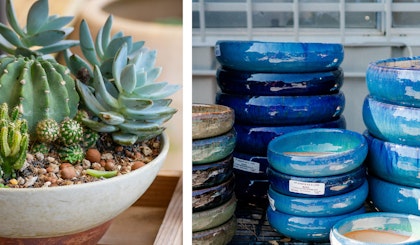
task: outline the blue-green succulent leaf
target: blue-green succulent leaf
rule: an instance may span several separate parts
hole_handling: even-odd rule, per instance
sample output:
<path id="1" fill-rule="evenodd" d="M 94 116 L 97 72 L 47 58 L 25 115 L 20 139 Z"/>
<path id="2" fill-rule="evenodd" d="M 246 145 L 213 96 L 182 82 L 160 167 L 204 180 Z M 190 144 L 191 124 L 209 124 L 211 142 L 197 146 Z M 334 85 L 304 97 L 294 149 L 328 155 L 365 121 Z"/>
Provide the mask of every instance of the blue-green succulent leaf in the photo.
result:
<path id="1" fill-rule="evenodd" d="M 5 25 L 1 23 L 0 24 L 0 35 L 5 39 L 11 44 L 15 46 L 23 46 L 23 45 L 18 36 L 15 32 L 10 29 Z"/>
<path id="2" fill-rule="evenodd" d="M 98 66 L 95 66 L 94 71 L 94 73 L 93 82 L 96 93 L 100 94 L 102 99 L 110 108 L 117 109 L 119 108 L 119 105 L 117 99 L 115 98 L 108 92 L 106 87 L 100 70 Z"/>
<path id="3" fill-rule="evenodd" d="M 81 97 L 84 101 L 85 106 L 92 112 L 96 115 L 103 111 L 107 111 L 106 108 L 103 107 L 101 103 L 98 102 L 98 101 L 93 94 L 90 88 L 86 85 L 82 83 L 78 80 L 76 80 L 76 85 Z"/>
<path id="4" fill-rule="evenodd" d="M 32 35 L 38 32 L 47 21 L 48 19 L 49 6 L 48 5 L 48 0 L 39 0 L 34 3 L 31 7 L 28 13 L 27 18 L 27 24 L 26 28 L 29 35 Z"/>
<path id="5" fill-rule="evenodd" d="M 99 118 L 107 124 L 113 125 L 117 125 L 122 124 L 125 120 L 124 116 L 121 114 L 117 112 L 112 111 L 108 111 L 106 112 L 102 112 L 98 114 Z"/>
<path id="6" fill-rule="evenodd" d="M 127 63 L 127 44 L 124 43 L 118 51 L 115 57 L 112 69 L 113 76 L 115 80 L 114 81 L 115 84 L 118 90 L 121 92 L 123 91 L 120 81 L 121 75 L 122 70 L 123 70 Z"/>
<path id="7" fill-rule="evenodd" d="M 101 44 L 103 37 L 103 27 L 101 27 L 98 32 L 95 41 L 95 47 L 97 54 L 97 55 L 101 61 L 105 59 L 104 54 L 104 48 L 102 46 L 102 42 Z"/>
<path id="8" fill-rule="evenodd" d="M 82 118 L 82 123 L 86 126 L 97 132 L 108 133 L 110 133 L 118 131 L 120 129 L 116 126 L 107 124 L 100 122 L 95 121 L 87 118 Z"/>
<path id="9" fill-rule="evenodd" d="M 138 137 L 137 135 L 124 133 L 119 132 L 117 133 L 113 133 L 112 136 L 113 141 L 121 145 L 132 145 L 138 141 Z"/>
<path id="10" fill-rule="evenodd" d="M 128 93 L 132 93 L 132 92 L 136 86 L 136 73 L 135 66 L 132 64 L 130 64 L 125 67 L 124 68 L 121 73 L 120 82 L 124 92 Z"/>
<path id="11" fill-rule="evenodd" d="M 79 42 L 76 40 L 63 40 L 59 42 L 52 45 L 46 46 L 37 50 L 37 52 L 44 54 L 49 54 L 53 53 L 60 52 L 66 49 L 79 45 Z"/>
<path id="12" fill-rule="evenodd" d="M 98 59 L 97 60 L 96 52 L 94 44 L 90 31 L 89 27 L 85 20 L 82 20 L 81 24 L 80 25 L 80 44 L 83 54 L 85 57 L 91 64 L 100 66 L 100 63 Z"/>
<path id="13" fill-rule="evenodd" d="M 13 1 L 11 0 L 7 0 L 6 3 L 6 14 L 8 22 L 12 28 L 19 36 L 24 37 L 26 36 L 26 34 L 20 26 L 17 19 L 15 9 L 14 11 Z"/>
<path id="14" fill-rule="evenodd" d="M 65 38 L 65 32 L 60 30 L 48 30 L 43 32 L 37 33 L 36 34 L 22 39 L 22 42 L 26 44 L 26 45 L 30 47 L 33 46 L 47 46 L 56 43 Z"/>
<path id="15" fill-rule="evenodd" d="M 119 103 L 125 107 L 130 109 L 137 110 L 142 110 L 147 108 L 153 105 L 154 103 L 154 101 L 147 99 L 135 97 L 134 98 L 123 96 L 125 95 L 120 94 L 120 95 L 118 98 Z"/>
<path id="16" fill-rule="evenodd" d="M 91 78 L 93 77 L 93 72 L 90 66 L 86 61 L 76 54 L 72 54 L 68 48 L 64 53 L 64 58 L 66 63 L 72 74 L 79 74 L 80 71 L 84 68 L 86 68 Z"/>
<path id="17" fill-rule="evenodd" d="M 60 17 L 56 16 L 50 16 L 47 22 L 41 27 L 40 31 L 53 30 L 61 29 L 62 28 L 71 22 L 73 18 L 72 16 L 64 16 Z"/>
<path id="18" fill-rule="evenodd" d="M 114 39 L 110 42 L 106 50 L 105 51 L 105 58 L 111 58 L 116 56 L 116 54 L 122 45 L 125 43 L 127 44 L 127 50 L 129 50 L 131 49 L 132 41 L 132 37 L 130 36 L 124 36 L 126 37 L 122 37 Z"/>
<path id="19" fill-rule="evenodd" d="M 102 32 L 102 41 L 101 39 L 102 50 L 105 50 L 108 45 L 110 41 L 111 35 L 112 24 L 113 20 L 113 16 L 111 14 L 107 19 L 103 27 L 101 28 Z"/>

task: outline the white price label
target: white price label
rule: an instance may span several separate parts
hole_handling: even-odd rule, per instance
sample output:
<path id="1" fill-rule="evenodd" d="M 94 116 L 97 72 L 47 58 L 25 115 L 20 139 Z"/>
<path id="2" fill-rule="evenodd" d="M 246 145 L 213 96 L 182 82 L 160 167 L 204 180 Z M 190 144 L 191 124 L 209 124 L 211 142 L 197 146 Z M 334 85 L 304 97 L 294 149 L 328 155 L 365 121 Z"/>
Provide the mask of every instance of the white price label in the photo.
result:
<path id="1" fill-rule="evenodd" d="M 216 57 L 220 56 L 221 54 L 220 47 L 218 44 L 216 45 L 215 46 L 214 52 Z"/>
<path id="2" fill-rule="evenodd" d="M 234 157 L 234 163 L 233 167 L 236 169 L 248 172 L 255 173 L 259 173 L 260 169 L 260 163 L 242 159 Z"/>
<path id="3" fill-rule="evenodd" d="M 270 206 L 272 209 L 273 210 L 275 211 L 276 210 L 275 205 L 275 200 L 273 198 L 272 199 L 270 195 L 267 195 L 268 197 L 269 202 Z"/>
<path id="4" fill-rule="evenodd" d="M 323 195 L 325 192 L 325 183 L 319 183 L 305 182 L 293 180 L 289 180 L 289 191 L 292 192 L 301 194 L 316 195 Z"/>

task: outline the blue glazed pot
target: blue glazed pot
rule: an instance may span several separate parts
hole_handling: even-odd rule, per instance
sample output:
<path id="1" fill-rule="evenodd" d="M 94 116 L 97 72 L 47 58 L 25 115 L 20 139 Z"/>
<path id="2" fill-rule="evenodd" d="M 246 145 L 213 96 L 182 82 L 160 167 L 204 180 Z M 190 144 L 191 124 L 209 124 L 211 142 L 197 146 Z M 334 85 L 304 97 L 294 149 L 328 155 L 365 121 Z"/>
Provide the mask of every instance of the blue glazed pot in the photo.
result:
<path id="1" fill-rule="evenodd" d="M 311 95 L 330 94 L 337 93 L 342 86 L 343 82 L 343 72 L 341 68 L 332 71 L 308 73 L 263 73 L 243 71 L 230 70 L 223 68 L 218 68 L 216 77 L 218 84 L 222 92 L 234 94 L 263 95 L 273 96 L 274 95 L 280 96 L 301 95 Z"/>
<path id="2" fill-rule="evenodd" d="M 234 123 L 234 127 L 237 133 L 237 137 L 235 150 L 241 152 L 246 152 L 252 154 L 264 156 L 268 155 L 267 154 L 267 147 L 270 141 L 277 137 L 287 133 L 305 129 L 316 128 L 346 128 L 346 122 L 343 115 L 337 119 L 329 122 L 312 124 L 291 126 L 274 126 L 252 125 L 246 125 L 238 123 Z"/>
<path id="3" fill-rule="evenodd" d="M 344 50 L 342 44 L 316 43 L 282 42 L 239 41 L 218 41 L 215 46 L 215 55 L 218 62 L 225 67 L 236 70 L 266 72 L 279 72 L 283 73 L 298 72 L 309 72 L 330 71 L 338 68 L 343 60 L 344 56 Z"/>
<path id="4" fill-rule="evenodd" d="M 230 107 L 235 110 L 235 122 L 246 124 L 275 125 L 298 125 L 311 124 L 331 121 L 339 118 L 344 109 L 345 103 L 345 98 L 342 92 L 336 94 L 305 96 L 266 96 L 236 95 L 217 92 L 216 97 L 216 103 Z"/>
<path id="5" fill-rule="evenodd" d="M 319 177 L 301 177 L 285 174 L 277 171 L 270 167 L 267 170 L 268 178 L 272 188 L 279 193 L 286 195 L 298 197 L 324 197 L 344 194 L 361 186 L 364 182 L 366 178 L 366 170 L 364 166 L 362 166 L 354 170 L 340 175 Z"/>
<path id="6" fill-rule="evenodd" d="M 226 202 L 232 198 L 234 192 L 235 180 L 233 176 L 221 184 L 206 188 L 193 190 L 192 193 L 192 208 L 193 212 L 196 212 L 211 209 L 221 205 Z"/>
<path id="7" fill-rule="evenodd" d="M 339 195 L 324 197 L 295 197 L 282 194 L 271 188 L 268 191 L 268 197 L 272 209 L 280 212 L 298 216 L 317 217 L 334 216 L 343 214 L 354 211 L 362 206 L 368 194 L 368 185 L 366 179 L 363 184 L 355 190 Z"/>
<path id="8" fill-rule="evenodd" d="M 267 177 L 266 172 L 267 168 L 269 165 L 268 161 L 266 156 L 261 156 L 240 152 L 239 152 L 235 150 L 233 154 L 234 158 L 234 167 L 235 171 L 238 170 L 248 173 L 252 176 L 252 174 L 256 176 L 262 175 Z"/>
<path id="9" fill-rule="evenodd" d="M 396 184 L 382 180 L 379 178 L 371 175 L 368 177 L 369 183 L 369 195 L 375 207 L 377 207 L 380 211 L 389 212 L 405 213 L 409 214 L 420 215 L 419 205 L 420 195 L 420 189 Z"/>
<path id="10" fill-rule="evenodd" d="M 318 128 L 316 129 L 306 129 L 285 134 L 276 138 L 270 142 L 268 146 L 267 157 L 271 167 L 283 173 L 296 176 L 317 177 L 337 175 L 348 172 L 360 166 L 366 158 L 368 147 L 365 137 L 361 134 L 349 130 L 341 129 L 326 129 Z"/>
<path id="11" fill-rule="evenodd" d="M 369 132 L 374 136 L 385 141 L 412 146 L 420 147 L 420 132 L 419 128 L 420 122 L 420 108 L 403 106 L 383 102 L 369 95 L 364 99 L 363 110 L 363 120 Z"/>
<path id="12" fill-rule="evenodd" d="M 406 214 L 385 212 L 372 212 L 370 213 L 360 214 L 344 218 L 336 223 L 332 228 L 330 232 L 330 237 L 331 245 L 346 245 L 350 244 L 359 245 L 397 244 L 408 245 L 420 244 L 420 217 L 418 216 Z M 349 235 L 349 232 L 358 232 L 358 237 L 357 234 Z M 393 234 L 402 236 L 401 237 L 389 236 Z M 361 232 L 365 232 L 369 232 L 363 236 Z M 372 233 L 373 230 L 379 233 Z"/>
<path id="13" fill-rule="evenodd" d="M 353 216 L 359 214 L 365 213 L 365 207 L 363 206 L 352 212 L 340 215 L 335 216 L 317 217 L 312 217 L 298 216 L 282 213 L 274 210 L 270 207 L 268 207 L 267 212 L 267 217 L 268 221 L 273 228 L 280 233 L 288 237 L 298 240 L 306 242 L 329 242 L 329 233 L 334 224 L 343 219 L 347 217 Z"/>
<path id="14" fill-rule="evenodd" d="M 229 155 L 232 154 L 235 147 L 236 141 L 236 131 L 233 129 L 227 133 L 219 136 L 208 138 L 196 140 L 192 140 L 192 164 L 205 164 L 215 162 L 225 158 Z"/>
<path id="15" fill-rule="evenodd" d="M 420 57 L 402 57 L 398 58 L 394 58 L 376 61 L 369 64 L 366 74 L 366 83 L 369 91 L 372 96 L 379 98 L 384 101 L 388 101 L 394 104 L 396 104 L 416 107 L 420 107 Z"/>
<path id="16" fill-rule="evenodd" d="M 221 183 L 225 181 L 232 176 L 233 172 L 233 153 L 227 157 L 219 161 L 206 164 L 200 164 L 192 166 L 192 185 L 193 189 L 199 189 L 208 187 L 216 185 Z"/>
<path id="17" fill-rule="evenodd" d="M 419 177 L 420 167 L 419 163 L 420 159 L 420 148 L 383 141 L 372 136 L 366 131 L 364 134 L 367 139 L 369 150 L 366 162 L 369 172 L 376 176 L 379 176 L 383 179 L 397 184 L 420 188 L 420 175 Z"/>

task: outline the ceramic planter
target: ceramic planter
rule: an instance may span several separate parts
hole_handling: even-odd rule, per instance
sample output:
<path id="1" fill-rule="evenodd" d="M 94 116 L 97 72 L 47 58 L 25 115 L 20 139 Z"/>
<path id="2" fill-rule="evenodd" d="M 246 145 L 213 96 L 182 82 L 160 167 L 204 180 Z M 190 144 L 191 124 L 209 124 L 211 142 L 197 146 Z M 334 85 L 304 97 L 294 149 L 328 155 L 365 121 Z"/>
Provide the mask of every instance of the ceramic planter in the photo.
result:
<path id="1" fill-rule="evenodd" d="M 270 167 L 267 170 L 267 175 L 273 189 L 282 194 L 291 196 L 302 197 L 323 197 L 343 194 L 353 190 L 359 187 L 364 183 L 366 176 L 366 170 L 363 165 L 352 171 L 340 175 L 317 177 L 301 177 L 285 174 L 277 171 Z"/>
<path id="2" fill-rule="evenodd" d="M 251 125 L 247 125 L 239 123 L 235 123 L 234 127 L 237 134 L 236 146 L 235 150 L 241 152 L 245 152 L 249 154 L 253 154 L 263 156 L 267 156 L 267 147 L 271 140 L 277 137 L 287 133 L 305 129 L 316 128 L 346 128 L 346 122 L 344 116 L 341 116 L 337 119 L 329 122 L 312 124 L 302 125 L 281 126 L 277 126 Z"/>
<path id="3" fill-rule="evenodd" d="M 216 76 L 218 85 L 223 93 L 239 94 L 277 96 L 292 95 L 309 95 L 330 94 L 337 93 L 343 84 L 343 72 L 341 68 L 332 71 L 307 73 L 266 73 L 246 71 L 241 71 L 231 70 L 220 67 L 218 68 Z"/>
<path id="4" fill-rule="evenodd" d="M 205 164 L 213 162 L 218 161 L 226 157 L 232 153 L 235 147 L 236 139 L 236 133 L 234 129 L 233 129 L 228 132 L 222 135 L 214 137 L 196 140 L 193 140 L 192 145 L 192 160 L 193 164 Z"/>
<path id="5" fill-rule="evenodd" d="M 362 206 L 368 194 L 368 185 L 366 180 L 361 186 L 356 189 L 343 194 L 326 197 L 295 197 L 282 194 L 270 188 L 268 191 L 268 197 L 272 209 L 280 212 L 298 216 L 315 217 L 320 217 L 340 215 L 354 211 Z"/>
<path id="6" fill-rule="evenodd" d="M 232 177 L 221 184 L 201 189 L 193 190 L 192 195 L 192 208 L 193 212 L 197 212 L 214 208 L 224 203 L 232 198 L 234 190 L 235 182 L 234 178 Z"/>
<path id="7" fill-rule="evenodd" d="M 225 181 L 232 176 L 233 170 L 233 159 L 232 154 L 225 158 L 220 161 L 205 164 L 193 165 L 192 170 L 192 185 L 193 189 L 199 189 L 213 186 L 221 183 Z"/>
<path id="8" fill-rule="evenodd" d="M 366 74 L 366 82 L 370 95 L 384 101 L 388 101 L 393 104 L 405 105 L 407 106 L 420 107 L 420 57 L 402 57 L 398 58 L 394 58 L 376 61 L 369 64 Z"/>
<path id="9" fill-rule="evenodd" d="M 169 148 L 169 139 L 165 132 L 162 136 L 162 151 L 154 160 L 142 167 L 130 173 L 95 182 L 75 185 L 44 188 L 24 188 L 20 189 L 6 188 L 0 188 L 0 216 L 4 225 L 0 225 L 0 244 L 13 238 L 13 242 L 23 241 L 33 244 L 48 244 L 50 237 L 65 237 L 72 238 L 71 234 L 75 234 L 76 240 L 85 244 L 96 244 L 109 226 L 108 222 L 131 206 L 149 187 L 158 173 L 167 155 Z M 90 231 L 97 235 L 97 241 L 92 241 L 89 234 L 81 231 Z M 64 244 L 64 240 L 54 240 L 59 242 Z M 41 219 L 40 214 L 44 214 Z M 84 240 L 83 235 L 87 235 Z"/>
<path id="10" fill-rule="evenodd" d="M 193 232 L 192 237 L 192 244 L 194 245 L 213 244 L 227 244 L 231 241 L 235 234 L 237 226 L 237 222 L 235 217 L 233 216 L 230 220 L 223 224 L 217 227 L 211 229 L 195 232 Z"/>
<path id="11" fill-rule="evenodd" d="M 369 95 L 364 99 L 363 110 L 363 120 L 369 132 L 370 133 L 377 138 L 387 141 L 400 144 L 414 146 L 420 146 L 420 131 L 418 127 L 420 124 L 420 108 L 404 106 L 388 103 L 386 103 Z"/>
<path id="12" fill-rule="evenodd" d="M 345 245 L 349 244 L 362 245 L 389 244 L 400 244 L 405 245 L 412 244 L 412 245 L 420 243 L 420 230 L 417 228 L 420 227 L 420 217 L 418 216 L 406 214 L 385 212 L 374 212 L 370 213 L 360 214 L 345 218 L 337 222 L 330 231 L 330 241 L 332 245 Z"/>
<path id="13" fill-rule="evenodd" d="M 372 136 L 366 131 L 364 134 L 367 139 L 369 147 L 369 152 L 366 159 L 366 163 L 370 173 L 376 176 L 380 176 L 381 178 L 390 182 L 402 185 L 420 188 L 420 175 L 419 177 L 420 167 L 418 163 L 420 158 L 420 148 L 383 141 Z"/>
<path id="14" fill-rule="evenodd" d="M 247 124 L 272 125 L 300 125 L 317 123 L 331 121 L 339 118 L 344 109 L 345 102 L 345 98 L 342 92 L 336 94 L 305 96 L 265 96 L 239 95 L 223 93 L 218 92 L 216 96 L 216 103 L 230 107 L 235 111 L 235 120 L 240 123 Z"/>
<path id="15" fill-rule="evenodd" d="M 365 212 L 364 205 L 358 209 L 352 212 L 341 215 L 334 216 L 320 217 L 314 217 L 296 216 L 283 213 L 274 210 L 270 207 L 268 207 L 267 212 L 267 219 L 271 226 L 277 231 L 282 234 L 286 236 L 300 241 L 309 242 L 329 242 L 329 234 L 330 230 L 336 222 L 350 216 L 361 214 Z"/>
<path id="16" fill-rule="evenodd" d="M 349 130 L 341 129 L 307 129 L 288 133 L 276 138 L 270 142 L 268 146 L 267 157 L 271 167 L 280 172 L 291 175 L 309 177 L 317 177 L 337 175 L 345 173 L 357 168 L 362 164 L 366 157 L 368 149 L 366 140 L 363 135 Z"/>
<path id="17" fill-rule="evenodd" d="M 420 195 L 420 189 L 417 188 L 400 185 L 385 181 L 379 178 L 370 175 L 368 179 L 369 181 L 369 196 L 373 203 L 380 211 L 387 212 L 405 213 L 409 214 L 420 215 L 419 205 Z"/>
<path id="18" fill-rule="evenodd" d="M 337 69 L 343 60 L 344 56 L 344 50 L 341 44 L 312 43 L 286 42 L 271 42 L 249 41 L 239 41 L 221 40 L 216 43 L 215 48 L 215 54 L 217 61 L 223 66 L 235 70 L 247 71 L 268 72 L 284 73 L 297 72 L 312 72 L 327 71 Z"/>
<path id="19" fill-rule="evenodd" d="M 234 113 L 232 109 L 228 107 L 220 105 L 206 104 L 193 104 L 192 109 L 192 140 L 206 138 L 218 136 L 228 132 L 232 128 L 234 121 Z"/>

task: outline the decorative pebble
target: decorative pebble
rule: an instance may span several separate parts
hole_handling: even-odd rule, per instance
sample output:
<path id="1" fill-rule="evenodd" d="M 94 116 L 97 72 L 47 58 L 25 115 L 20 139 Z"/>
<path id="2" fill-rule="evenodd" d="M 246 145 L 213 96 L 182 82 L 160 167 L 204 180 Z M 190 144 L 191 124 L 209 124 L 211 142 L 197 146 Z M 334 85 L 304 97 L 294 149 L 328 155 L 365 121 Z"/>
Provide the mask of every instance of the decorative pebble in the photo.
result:
<path id="1" fill-rule="evenodd" d="M 143 146 L 142 149 L 142 153 L 146 156 L 148 156 L 152 154 L 153 152 L 153 150 L 147 146 Z"/>
<path id="2" fill-rule="evenodd" d="M 77 176 L 75 168 L 72 166 L 68 166 L 70 167 L 65 167 L 60 170 L 60 174 L 63 179 L 71 179 Z"/>
<path id="3" fill-rule="evenodd" d="M 99 162 L 101 160 L 101 156 L 100 152 L 96 149 L 95 148 L 91 148 L 89 149 L 88 149 L 86 153 L 85 158 L 91 162 Z"/>
<path id="4" fill-rule="evenodd" d="M 13 178 L 14 179 L 10 179 L 9 182 L 11 185 L 17 185 L 18 183 L 18 181 L 17 180 Z"/>
<path id="5" fill-rule="evenodd" d="M 113 159 L 113 155 L 110 153 L 104 153 L 106 154 L 102 154 L 101 159 L 107 160 L 108 159 Z"/>
<path id="6" fill-rule="evenodd" d="M 136 163 L 135 161 L 131 167 L 132 172 L 133 171 L 144 166 L 145 164 L 144 162 L 140 161 L 136 161 Z"/>
<path id="7" fill-rule="evenodd" d="M 108 161 L 107 159 L 104 167 L 106 169 L 104 170 L 111 171 L 115 169 L 115 164 L 114 160 L 110 159 L 108 159 Z"/>

